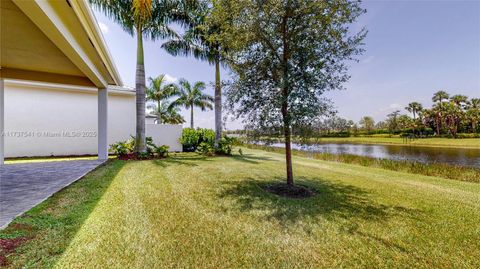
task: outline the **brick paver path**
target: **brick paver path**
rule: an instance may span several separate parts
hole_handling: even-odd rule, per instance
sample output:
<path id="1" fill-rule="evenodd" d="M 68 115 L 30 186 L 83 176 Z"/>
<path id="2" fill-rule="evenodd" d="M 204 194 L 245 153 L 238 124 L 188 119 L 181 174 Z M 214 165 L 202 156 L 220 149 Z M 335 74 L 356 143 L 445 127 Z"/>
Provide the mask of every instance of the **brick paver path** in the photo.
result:
<path id="1" fill-rule="evenodd" d="M 37 163 L 9 164 L 0 167 L 0 228 L 6 227 L 16 216 L 20 215 L 46 199 L 64 187 L 69 185 L 100 165 L 104 161 L 90 160 L 79 160 L 77 161 L 47 162 Z"/>

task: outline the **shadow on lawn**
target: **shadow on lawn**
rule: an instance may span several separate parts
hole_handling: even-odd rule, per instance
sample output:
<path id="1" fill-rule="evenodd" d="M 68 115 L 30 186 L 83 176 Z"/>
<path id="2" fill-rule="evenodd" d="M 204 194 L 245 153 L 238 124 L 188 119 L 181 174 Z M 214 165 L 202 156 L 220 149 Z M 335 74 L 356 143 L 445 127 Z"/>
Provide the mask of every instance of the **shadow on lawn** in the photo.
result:
<path id="1" fill-rule="evenodd" d="M 183 154 L 175 155 L 177 154 L 173 154 L 167 158 L 156 160 L 154 160 L 154 163 L 162 167 L 166 167 L 170 165 L 181 165 L 194 167 L 200 165 L 196 162 L 199 161 L 213 161 L 209 157 L 195 154 L 185 155 L 187 154 Z"/>
<path id="2" fill-rule="evenodd" d="M 10 223 L 8 227 L 0 231 L 0 238 L 18 239 L 23 238 L 28 238 L 21 248 L 4 254 L 9 254 L 8 259 L 5 259 L 5 265 L 15 267 L 23 267 L 28 262 L 30 266 L 37 267 L 51 267 L 61 256 L 96 206 L 116 176 L 127 163 L 123 161 L 116 161 L 110 160 L 105 164 L 98 167 L 81 179 L 56 193 L 46 200 L 15 219 Z M 24 253 L 27 258 L 20 258 Z M 0 248 L 0 254 L 3 252 Z"/>
<path id="3" fill-rule="evenodd" d="M 325 181 L 318 178 L 314 178 L 296 177 L 296 183 L 310 187 L 316 190 L 317 194 L 312 197 L 304 199 L 294 199 L 281 197 L 267 192 L 263 189 L 267 185 L 282 182 L 283 179 L 277 178 L 273 180 L 261 181 L 250 178 L 246 180 L 238 182 L 227 181 L 222 182 L 224 191 L 218 195 L 222 198 L 227 198 L 234 201 L 233 210 L 238 210 L 244 212 L 263 211 L 267 219 L 275 219 L 285 226 L 296 223 L 296 222 L 318 217 L 329 219 L 341 218 L 346 219 L 361 219 L 379 222 L 384 221 L 393 216 L 412 217 L 419 214 L 418 211 L 402 207 L 381 204 L 368 197 L 371 195 L 364 190 L 354 186 Z"/>
<path id="4" fill-rule="evenodd" d="M 228 156 L 231 158 L 237 161 L 239 161 L 252 164 L 258 164 L 260 160 L 261 161 L 273 161 L 273 159 L 269 157 L 264 157 L 256 156 L 252 154 L 245 154 L 241 155 L 236 155 Z"/>

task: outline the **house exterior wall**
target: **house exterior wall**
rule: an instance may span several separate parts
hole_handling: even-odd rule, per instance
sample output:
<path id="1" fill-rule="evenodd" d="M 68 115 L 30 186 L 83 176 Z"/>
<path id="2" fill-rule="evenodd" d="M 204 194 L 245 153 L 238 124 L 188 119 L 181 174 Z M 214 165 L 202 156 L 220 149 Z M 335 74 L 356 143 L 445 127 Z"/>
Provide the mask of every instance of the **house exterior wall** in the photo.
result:
<path id="1" fill-rule="evenodd" d="M 97 155 L 97 114 L 98 110 L 97 103 L 97 89 L 67 85 L 53 85 L 38 83 L 32 83 L 5 81 L 5 157 L 41 156 L 88 155 Z M 109 93 L 108 100 L 108 144 L 125 139 L 135 132 L 135 95 L 131 93 L 120 93 Z"/>
<path id="2" fill-rule="evenodd" d="M 182 146 L 179 140 L 182 134 L 183 129 L 182 125 L 166 124 L 146 124 L 146 137 L 152 137 L 154 143 L 158 146 L 165 145 L 169 145 L 169 151 L 174 152 L 182 152 Z"/>

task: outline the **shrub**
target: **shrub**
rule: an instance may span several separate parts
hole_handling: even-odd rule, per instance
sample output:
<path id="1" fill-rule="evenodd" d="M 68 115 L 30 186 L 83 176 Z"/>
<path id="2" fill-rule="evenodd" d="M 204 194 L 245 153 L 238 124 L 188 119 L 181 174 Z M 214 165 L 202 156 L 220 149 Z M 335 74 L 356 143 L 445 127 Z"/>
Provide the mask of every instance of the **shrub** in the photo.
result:
<path id="1" fill-rule="evenodd" d="M 153 158 L 156 153 L 160 157 L 164 157 L 168 155 L 168 151 L 169 147 L 167 145 L 163 145 L 158 147 L 153 143 L 152 137 L 146 137 L 146 152 L 135 154 L 134 153 L 135 144 L 135 140 L 133 136 L 129 140 L 117 142 L 111 145 L 109 150 L 119 157 L 126 159 L 146 159 Z"/>
<path id="2" fill-rule="evenodd" d="M 219 143 L 217 150 L 216 148 L 216 153 L 220 154 L 231 155 L 232 150 L 234 146 L 238 144 L 237 138 L 224 136 Z"/>
<path id="3" fill-rule="evenodd" d="M 115 155 L 120 156 L 124 156 L 132 153 L 134 149 L 134 146 L 135 142 L 133 137 L 132 136 L 129 140 L 117 142 L 113 144 L 110 145 L 110 151 L 112 151 Z"/>
<path id="4" fill-rule="evenodd" d="M 215 133 L 212 129 L 200 128 L 196 129 L 188 128 L 184 128 L 181 136 L 180 141 L 183 147 L 183 151 L 190 152 L 196 151 L 197 153 L 205 155 L 211 155 L 218 154 L 231 155 L 233 148 L 239 142 L 236 138 L 224 136 L 219 143 L 218 147 L 215 148 Z"/>
<path id="5" fill-rule="evenodd" d="M 201 142 L 198 146 L 196 150 L 197 153 L 204 155 L 211 156 L 215 154 L 215 150 L 213 146 L 213 145 L 210 144 L 206 142 Z"/>
<path id="6" fill-rule="evenodd" d="M 168 156 L 169 148 L 169 146 L 165 145 L 161 145 L 163 146 L 156 147 L 154 151 L 159 157 L 164 157 Z"/>
<path id="7" fill-rule="evenodd" d="M 187 152 L 191 152 L 195 151 L 199 143 L 200 134 L 194 129 L 190 128 L 184 128 L 182 132 L 182 135 L 180 139 L 180 143 L 182 144 L 183 150 Z"/>
<path id="8" fill-rule="evenodd" d="M 213 130 L 204 128 L 193 129 L 191 128 L 184 128 L 182 132 L 182 137 L 181 135 L 180 142 L 183 147 L 183 151 L 188 152 L 192 152 L 196 151 L 198 146 L 203 142 L 207 143 L 213 146 L 215 138 L 215 133 Z"/>

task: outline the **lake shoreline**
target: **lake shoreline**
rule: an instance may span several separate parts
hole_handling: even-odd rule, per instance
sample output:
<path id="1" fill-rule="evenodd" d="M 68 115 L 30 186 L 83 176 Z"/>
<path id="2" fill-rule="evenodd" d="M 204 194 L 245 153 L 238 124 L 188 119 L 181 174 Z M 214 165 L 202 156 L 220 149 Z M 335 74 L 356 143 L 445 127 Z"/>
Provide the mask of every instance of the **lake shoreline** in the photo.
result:
<path id="1" fill-rule="evenodd" d="M 449 179 L 476 183 L 480 183 L 480 168 L 468 166 L 456 165 L 445 163 L 424 163 L 416 161 L 402 160 L 397 160 L 378 158 L 349 154 L 343 154 L 323 153 L 292 149 L 292 154 L 296 156 L 304 157 L 321 160 L 359 165 L 369 167 L 374 167 L 388 170 L 404 172 L 429 176 L 434 176 Z M 263 150 L 271 152 L 285 153 L 285 148 L 252 144 L 243 144 L 246 148 Z"/>
<path id="2" fill-rule="evenodd" d="M 306 144 L 326 144 L 330 143 L 341 144 L 354 144 L 377 145 L 396 145 L 400 146 L 423 147 L 444 148 L 479 149 L 480 151 L 480 138 L 463 138 L 459 139 L 447 138 L 418 138 L 409 142 L 404 142 L 404 138 L 394 137 L 328 137 L 318 138 L 319 139 L 310 138 Z M 278 143 L 283 143 L 283 138 L 279 137 L 267 139 L 261 138 L 258 140 L 262 141 L 267 140 L 274 141 Z M 296 138 L 292 138 L 292 142 L 299 144 L 305 143 L 305 140 Z"/>

